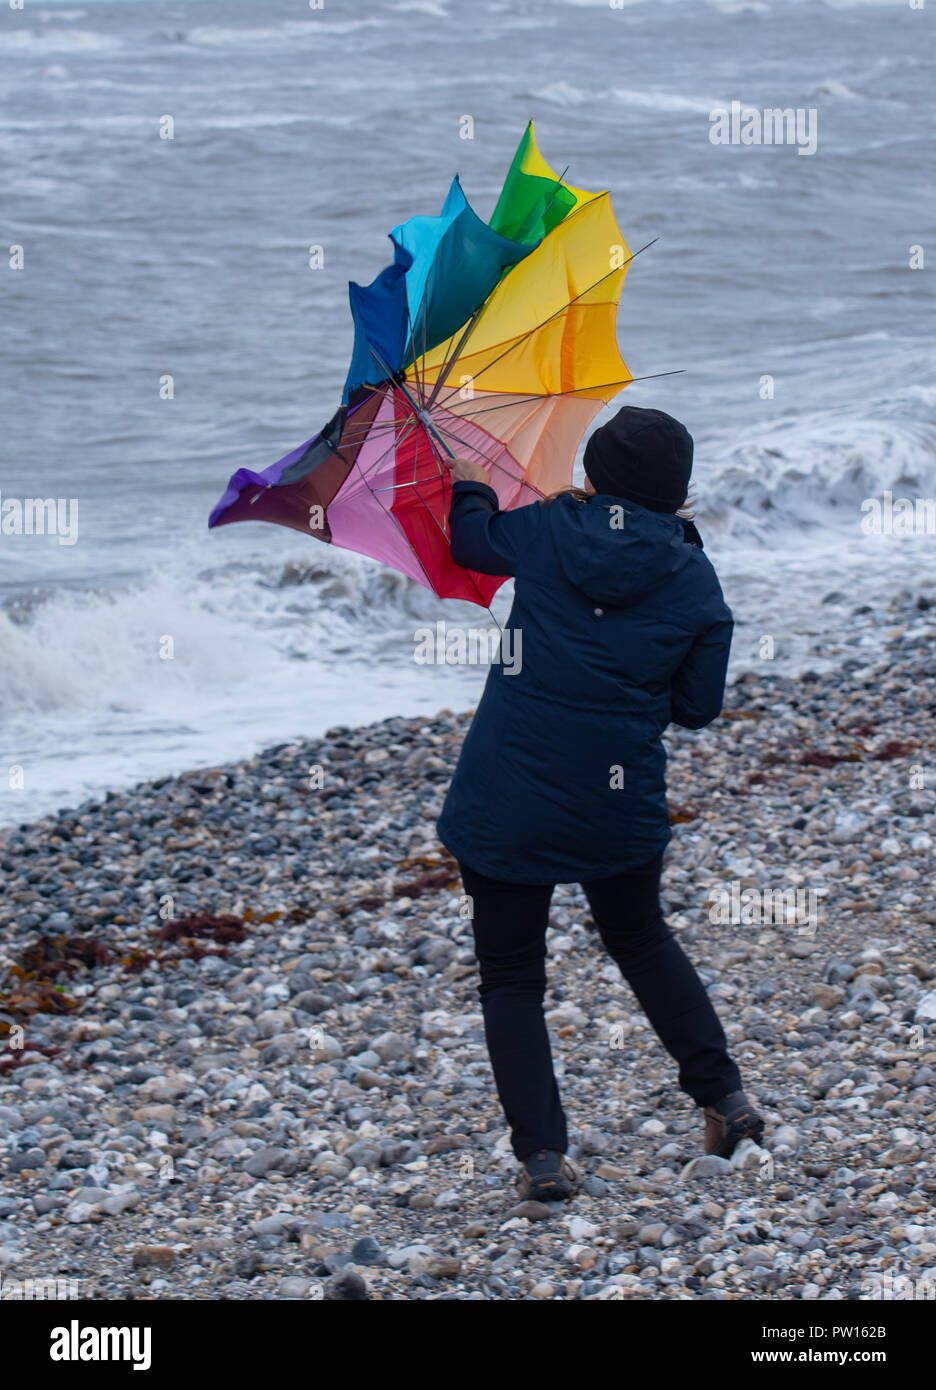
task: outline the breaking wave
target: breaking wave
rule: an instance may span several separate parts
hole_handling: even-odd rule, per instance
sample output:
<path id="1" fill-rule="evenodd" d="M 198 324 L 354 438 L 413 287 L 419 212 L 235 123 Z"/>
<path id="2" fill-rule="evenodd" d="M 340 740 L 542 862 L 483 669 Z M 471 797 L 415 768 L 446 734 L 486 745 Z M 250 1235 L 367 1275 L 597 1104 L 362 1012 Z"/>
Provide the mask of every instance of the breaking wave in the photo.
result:
<path id="1" fill-rule="evenodd" d="M 796 531 L 811 533 L 820 526 L 860 535 L 861 503 L 890 489 L 895 495 L 936 496 L 936 427 L 919 423 L 902 425 L 870 418 L 861 421 L 851 418 L 822 421 L 786 420 L 715 445 L 710 452 L 713 463 L 700 466 L 700 517 L 719 534 L 740 535 L 769 546 L 781 540 L 785 545 Z"/>

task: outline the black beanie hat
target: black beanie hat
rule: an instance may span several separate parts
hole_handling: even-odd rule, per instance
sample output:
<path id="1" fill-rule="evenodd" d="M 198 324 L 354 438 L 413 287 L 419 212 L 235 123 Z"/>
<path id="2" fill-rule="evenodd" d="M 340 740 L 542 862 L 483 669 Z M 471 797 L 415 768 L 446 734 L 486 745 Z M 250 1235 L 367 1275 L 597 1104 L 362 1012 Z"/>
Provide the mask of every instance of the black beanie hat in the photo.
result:
<path id="1" fill-rule="evenodd" d="M 598 493 L 624 497 L 655 511 L 676 512 L 686 500 L 693 459 L 693 440 L 683 425 L 669 415 L 654 409 L 623 407 L 608 423 L 593 432 L 587 443 L 583 461 L 586 474 Z"/>

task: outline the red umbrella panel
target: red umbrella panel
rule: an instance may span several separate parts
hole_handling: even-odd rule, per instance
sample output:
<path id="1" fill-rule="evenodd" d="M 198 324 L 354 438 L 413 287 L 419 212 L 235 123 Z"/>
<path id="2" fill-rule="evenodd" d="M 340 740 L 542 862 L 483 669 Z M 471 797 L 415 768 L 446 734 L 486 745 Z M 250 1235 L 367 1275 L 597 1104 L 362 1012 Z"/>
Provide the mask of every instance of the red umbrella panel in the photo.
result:
<path id="1" fill-rule="evenodd" d="M 251 519 L 277 523 L 386 563 L 445 598 L 459 598 L 487 606 L 505 578 L 480 574 L 454 564 L 449 548 L 448 515 L 451 499 L 451 480 L 443 459 L 449 450 L 475 458 L 486 468 L 503 510 L 542 499 L 542 494 L 524 480 L 524 469 L 505 444 L 486 429 L 482 422 L 436 404 L 429 419 L 402 384 L 394 382 L 364 394 L 364 398 L 339 411 L 322 432 L 260 475 L 241 469 L 232 480 L 232 500 L 222 502 L 224 523 Z"/>

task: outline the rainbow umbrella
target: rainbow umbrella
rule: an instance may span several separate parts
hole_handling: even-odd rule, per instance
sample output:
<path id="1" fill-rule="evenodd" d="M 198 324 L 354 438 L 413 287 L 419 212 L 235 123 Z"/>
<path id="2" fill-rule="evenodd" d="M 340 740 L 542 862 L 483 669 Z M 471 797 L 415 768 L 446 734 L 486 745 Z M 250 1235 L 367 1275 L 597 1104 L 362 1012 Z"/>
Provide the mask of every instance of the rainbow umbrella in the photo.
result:
<path id="1" fill-rule="evenodd" d="M 592 194 L 569 186 L 541 159 L 530 123 L 521 141 L 489 225 L 470 208 L 456 176 L 438 217 L 416 216 L 390 232 L 395 260 L 368 286 L 349 286 L 355 338 L 341 405 L 319 433 L 262 472 L 238 469 L 208 521 L 211 527 L 247 520 L 272 521 L 388 564 L 444 597 L 465 599 L 487 606 L 504 579 L 463 569 L 451 559 L 448 530 L 451 483 L 445 460 L 456 454 L 481 462 L 504 510 L 526 504 L 570 483 L 576 450 L 590 421 L 632 378 L 618 350 L 614 321 L 630 255 L 606 192 Z"/>

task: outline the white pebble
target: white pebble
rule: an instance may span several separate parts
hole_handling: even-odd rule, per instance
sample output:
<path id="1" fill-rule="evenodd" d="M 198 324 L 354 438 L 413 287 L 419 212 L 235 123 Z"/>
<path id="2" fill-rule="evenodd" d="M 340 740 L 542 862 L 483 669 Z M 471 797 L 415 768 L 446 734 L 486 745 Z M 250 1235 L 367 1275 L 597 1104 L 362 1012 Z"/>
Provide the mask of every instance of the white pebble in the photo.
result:
<path id="1" fill-rule="evenodd" d="M 581 1217 L 573 1217 L 567 1222 L 570 1238 L 577 1243 L 584 1243 L 598 1236 L 598 1227 Z"/>
<path id="2" fill-rule="evenodd" d="M 647 1136 L 656 1136 L 665 1133 L 665 1125 L 657 1119 L 650 1119 L 641 1124 L 638 1130 L 639 1134 Z"/>

